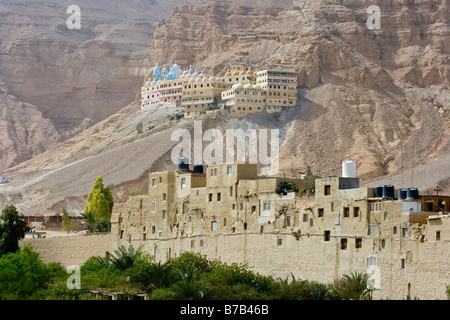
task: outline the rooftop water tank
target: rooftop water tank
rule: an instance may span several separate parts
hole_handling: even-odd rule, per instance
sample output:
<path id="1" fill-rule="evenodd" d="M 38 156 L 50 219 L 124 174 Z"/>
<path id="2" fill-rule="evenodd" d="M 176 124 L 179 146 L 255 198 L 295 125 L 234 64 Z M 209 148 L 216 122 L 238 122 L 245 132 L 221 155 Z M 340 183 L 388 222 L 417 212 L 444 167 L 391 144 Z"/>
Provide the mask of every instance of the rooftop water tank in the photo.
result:
<path id="1" fill-rule="evenodd" d="M 343 161 L 342 166 L 342 177 L 347 178 L 356 178 L 357 176 L 357 171 L 356 162 L 354 161 Z"/>
<path id="2" fill-rule="evenodd" d="M 189 170 L 189 162 L 188 158 L 184 157 L 179 157 L 177 160 L 177 170 Z"/>
<path id="3" fill-rule="evenodd" d="M 419 192 L 417 188 L 409 188 L 407 191 L 407 195 L 406 199 L 409 200 L 418 200 L 419 198 Z"/>
<path id="4" fill-rule="evenodd" d="M 375 189 L 375 197 L 380 198 L 382 197 L 383 193 L 383 186 L 376 186 Z"/>
<path id="5" fill-rule="evenodd" d="M 204 169 L 203 165 L 194 165 L 193 170 L 194 173 L 202 174 L 204 173 Z"/>
<path id="6" fill-rule="evenodd" d="M 390 185 L 384 185 L 383 188 L 383 198 L 391 199 L 394 198 L 394 193 L 395 191 L 394 186 Z"/>
<path id="7" fill-rule="evenodd" d="M 404 188 L 402 189 L 400 189 L 398 197 L 399 200 L 405 200 L 407 197 L 407 193 L 408 189 Z"/>

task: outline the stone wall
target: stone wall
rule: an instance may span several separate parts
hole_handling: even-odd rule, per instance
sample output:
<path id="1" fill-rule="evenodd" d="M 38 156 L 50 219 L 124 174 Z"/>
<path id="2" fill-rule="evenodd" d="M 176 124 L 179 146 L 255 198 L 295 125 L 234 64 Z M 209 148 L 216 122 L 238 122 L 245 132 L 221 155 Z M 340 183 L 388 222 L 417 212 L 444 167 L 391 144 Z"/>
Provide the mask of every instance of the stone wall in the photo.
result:
<path id="1" fill-rule="evenodd" d="M 65 267 L 76 265 L 80 266 L 88 259 L 93 256 L 104 256 L 106 251 L 113 251 L 113 241 L 110 233 L 105 234 L 101 234 L 77 236 L 73 236 L 45 238 L 25 239 L 21 241 L 20 246 L 22 247 L 26 244 L 31 244 L 33 250 L 39 253 L 41 258 L 45 263 L 60 262 Z"/>

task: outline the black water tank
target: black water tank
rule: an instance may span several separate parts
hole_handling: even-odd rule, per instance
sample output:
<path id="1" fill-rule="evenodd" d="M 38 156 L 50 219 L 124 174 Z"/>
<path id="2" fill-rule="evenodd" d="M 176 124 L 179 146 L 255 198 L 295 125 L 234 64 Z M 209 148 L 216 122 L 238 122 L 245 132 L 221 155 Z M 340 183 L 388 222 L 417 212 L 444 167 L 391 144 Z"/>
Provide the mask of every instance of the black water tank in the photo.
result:
<path id="1" fill-rule="evenodd" d="M 376 186 L 375 189 L 375 197 L 379 198 L 382 197 L 383 193 L 383 186 Z"/>
<path id="2" fill-rule="evenodd" d="M 418 200 L 419 198 L 419 192 L 417 188 L 409 188 L 407 191 L 407 195 L 406 199 L 411 200 Z"/>
<path id="3" fill-rule="evenodd" d="M 203 165 L 194 165 L 193 170 L 194 173 L 202 174 L 204 173 L 204 169 Z"/>
<path id="4" fill-rule="evenodd" d="M 402 189 L 400 189 L 398 197 L 399 200 L 405 200 L 407 197 L 407 193 L 408 189 L 404 188 Z"/>
<path id="5" fill-rule="evenodd" d="M 177 160 L 177 170 L 189 170 L 189 162 L 188 158 L 184 157 L 179 157 Z"/>
<path id="6" fill-rule="evenodd" d="M 390 185 L 384 185 L 383 188 L 383 198 L 391 199 L 394 198 L 394 193 L 395 191 L 394 186 Z"/>

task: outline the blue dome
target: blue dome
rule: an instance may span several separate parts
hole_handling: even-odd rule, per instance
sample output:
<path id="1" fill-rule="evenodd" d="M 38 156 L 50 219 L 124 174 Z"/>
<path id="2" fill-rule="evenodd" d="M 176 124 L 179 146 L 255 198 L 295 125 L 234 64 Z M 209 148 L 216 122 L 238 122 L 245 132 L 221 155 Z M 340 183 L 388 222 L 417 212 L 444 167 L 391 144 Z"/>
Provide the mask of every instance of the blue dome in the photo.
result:
<path id="1" fill-rule="evenodd" d="M 160 69 L 157 62 L 156 65 L 153 70 L 153 74 L 161 72 L 160 71 Z"/>

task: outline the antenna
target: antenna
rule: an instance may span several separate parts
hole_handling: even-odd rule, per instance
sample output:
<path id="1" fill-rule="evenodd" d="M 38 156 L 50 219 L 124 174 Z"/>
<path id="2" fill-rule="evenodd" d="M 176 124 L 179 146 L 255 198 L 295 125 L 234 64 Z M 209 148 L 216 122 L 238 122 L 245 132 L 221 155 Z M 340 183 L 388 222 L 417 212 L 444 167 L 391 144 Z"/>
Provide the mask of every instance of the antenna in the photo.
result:
<path id="1" fill-rule="evenodd" d="M 414 187 L 414 145 L 412 148 L 412 153 L 411 160 L 412 164 L 411 173 L 411 180 L 412 186 L 410 187 Z"/>
<path id="2" fill-rule="evenodd" d="M 401 163 L 402 179 L 402 188 L 404 188 L 404 165 L 403 148 L 403 139 L 401 139 Z"/>

